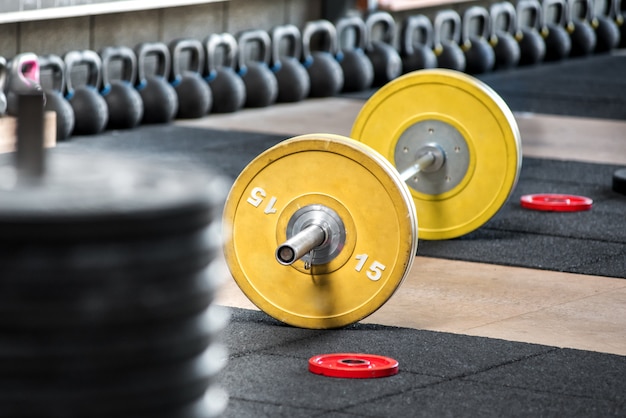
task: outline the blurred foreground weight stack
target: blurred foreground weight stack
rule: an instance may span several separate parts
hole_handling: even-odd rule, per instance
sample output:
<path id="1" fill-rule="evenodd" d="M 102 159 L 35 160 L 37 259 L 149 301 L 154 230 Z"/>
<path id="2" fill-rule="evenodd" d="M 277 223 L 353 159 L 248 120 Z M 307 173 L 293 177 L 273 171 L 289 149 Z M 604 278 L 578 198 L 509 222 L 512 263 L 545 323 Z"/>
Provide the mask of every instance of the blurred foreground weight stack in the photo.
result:
<path id="1" fill-rule="evenodd" d="M 214 227 L 227 191 L 219 178 L 191 170 L 157 168 L 120 159 L 71 154 L 54 149 L 46 159 L 41 145 L 42 103 L 41 93 L 19 96 L 18 149 L 16 153 L 3 155 L 0 163 L 0 417 L 209 417 L 221 414 L 228 399 L 214 382 L 227 357 L 215 338 L 227 320 L 212 304 L 218 277 L 219 229 Z"/>

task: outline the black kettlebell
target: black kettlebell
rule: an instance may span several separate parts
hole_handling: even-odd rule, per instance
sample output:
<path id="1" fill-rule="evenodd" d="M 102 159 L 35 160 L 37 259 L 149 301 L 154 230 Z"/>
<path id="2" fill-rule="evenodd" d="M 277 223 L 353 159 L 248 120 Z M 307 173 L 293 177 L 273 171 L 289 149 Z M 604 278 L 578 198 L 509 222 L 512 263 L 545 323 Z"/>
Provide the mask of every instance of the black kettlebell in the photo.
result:
<path id="1" fill-rule="evenodd" d="M 107 104 L 103 97 L 99 94 L 98 87 L 101 83 L 102 63 L 100 56 L 94 51 L 88 50 L 75 50 L 65 54 L 64 58 L 66 69 L 66 97 L 74 110 L 75 120 L 73 135 L 91 135 L 101 133 L 106 127 L 109 115 Z M 77 80 L 80 69 L 86 70 L 86 80 L 80 85 L 75 85 L 73 77 L 76 73 Z"/>
<path id="2" fill-rule="evenodd" d="M 307 22 L 302 32 L 302 62 L 308 73 L 311 81 L 311 85 L 309 97 L 324 97 L 333 96 L 341 92 L 345 81 L 343 71 L 340 64 L 335 58 L 338 51 L 338 41 L 336 27 L 329 21 L 324 19 Z M 315 35 L 316 38 L 322 37 L 323 43 L 318 49 L 313 50 L 312 41 Z"/>
<path id="3" fill-rule="evenodd" d="M 620 38 L 620 29 L 612 15 L 614 0 L 607 0 L 595 2 L 593 10 L 593 15 L 591 24 L 595 31 L 597 40 L 594 52 L 597 53 L 603 53 L 611 51 L 619 46 Z"/>
<path id="4" fill-rule="evenodd" d="M 344 79 L 342 91 L 347 92 L 352 92 L 365 90 L 372 85 L 374 78 L 374 69 L 372 63 L 365 53 L 365 49 L 367 46 L 367 28 L 364 20 L 357 16 L 340 18 L 335 25 L 337 33 L 338 47 L 336 58 L 342 68 Z"/>
<path id="5" fill-rule="evenodd" d="M 202 76 L 205 66 L 205 54 L 203 45 L 199 40 L 193 39 L 179 39 L 171 41 L 169 45 L 172 60 L 172 65 L 170 77 L 170 83 L 175 89 L 178 99 L 179 106 L 176 118 L 183 119 L 199 118 L 207 115 L 212 105 L 212 93 L 208 85 Z"/>
<path id="6" fill-rule="evenodd" d="M 37 55 L 30 52 L 26 52 L 17 55 L 7 62 L 5 67 L 6 75 L 6 84 L 5 88 L 6 100 L 6 113 L 11 116 L 18 116 L 19 95 L 25 93 L 33 91 L 41 91 L 40 78 L 40 72 Z"/>
<path id="7" fill-rule="evenodd" d="M 510 2 L 500 2 L 491 5 L 489 11 L 491 26 L 489 42 L 493 49 L 495 54 L 495 60 L 494 69 L 509 69 L 517 66 L 520 60 L 521 54 L 520 46 L 515 38 L 517 31 L 517 18 L 515 8 Z"/>
<path id="8" fill-rule="evenodd" d="M 167 79 L 170 72 L 171 62 L 171 57 L 169 49 L 164 43 L 158 42 L 148 42 L 139 44 L 135 47 L 135 51 L 137 58 L 137 84 L 135 87 L 141 96 L 144 107 L 144 112 L 141 124 L 154 124 L 169 123 L 176 115 L 178 111 L 178 98 L 175 90 L 169 83 Z"/>
<path id="9" fill-rule="evenodd" d="M 102 60 L 102 82 L 100 93 L 107 104 L 109 115 L 106 129 L 132 129 L 140 124 L 144 111 L 144 106 L 140 95 L 134 87 L 137 70 L 137 61 L 135 53 L 131 48 L 123 46 L 101 48 L 99 54 Z M 112 62 L 117 62 L 121 64 L 119 74 L 114 76 L 112 72 Z"/>
<path id="10" fill-rule="evenodd" d="M 437 11 L 433 24 L 433 50 L 437 58 L 439 67 L 460 71 L 464 71 L 466 67 L 466 60 L 465 55 L 459 45 L 461 41 L 461 17 L 457 12 L 451 9 Z"/>
<path id="11" fill-rule="evenodd" d="M 246 101 L 245 106 L 253 108 L 266 107 L 275 103 L 278 96 L 278 82 L 275 75 L 269 67 L 269 63 L 271 56 L 271 40 L 269 34 L 262 30 L 248 30 L 239 33 L 237 37 L 238 45 L 238 73 L 242 78 L 246 87 Z M 256 46 L 256 51 L 252 51 L 252 46 Z"/>
<path id="12" fill-rule="evenodd" d="M 488 40 L 490 31 L 490 15 L 486 8 L 479 6 L 471 6 L 465 10 L 463 14 L 462 31 L 462 49 L 466 58 L 466 65 L 465 72 L 472 74 L 481 74 L 492 70 L 495 64 L 495 53 Z"/>
<path id="13" fill-rule="evenodd" d="M 5 57 L 0 56 L 0 116 L 6 114 L 7 110 L 7 100 L 5 92 L 6 83 L 7 79 L 7 62 Z"/>
<path id="14" fill-rule="evenodd" d="M 597 44 L 596 34 L 590 23 L 593 16 L 593 7 L 590 0 L 567 0 L 568 18 L 566 28 L 571 40 L 572 47 L 570 52 L 570 56 L 586 56 L 593 53 Z"/>
<path id="15" fill-rule="evenodd" d="M 366 49 L 366 54 L 373 64 L 374 72 L 374 78 L 373 85 L 380 86 L 385 84 L 393 80 L 402 74 L 402 60 L 398 52 L 394 46 L 397 25 L 393 17 L 388 12 L 375 12 L 368 15 L 365 21 L 368 32 L 368 45 Z M 377 27 L 382 27 L 382 34 L 379 39 L 375 33 Z"/>
<path id="16" fill-rule="evenodd" d="M 438 64 L 436 55 L 433 50 L 433 25 L 429 18 L 424 15 L 420 14 L 406 17 L 402 26 L 401 33 L 400 48 L 403 66 L 403 73 L 406 73 L 423 69 L 436 68 Z"/>
<path id="17" fill-rule="evenodd" d="M 519 66 L 540 64 L 544 59 L 546 52 L 546 47 L 545 42 L 540 33 L 543 21 L 542 14 L 542 9 L 538 0 L 520 0 L 517 4 L 516 9 L 517 21 L 515 38 L 519 45 L 520 49 L 520 55 Z"/>
<path id="18" fill-rule="evenodd" d="M 38 56 L 41 78 L 41 84 L 45 94 L 46 100 L 44 111 L 54 111 L 56 115 L 56 137 L 59 141 L 64 140 L 69 138 L 74 129 L 75 121 L 74 110 L 64 96 L 66 82 L 65 81 L 65 64 L 63 60 L 60 56 L 52 54 Z M 46 84 L 44 75 L 49 73 L 49 85 Z"/>
<path id="19" fill-rule="evenodd" d="M 309 95 L 310 89 L 310 78 L 307 71 L 301 63 L 299 59 L 302 47 L 301 38 L 301 31 L 294 25 L 288 24 L 274 27 L 271 31 L 272 52 L 270 62 L 271 70 L 273 71 L 278 83 L 278 91 L 277 102 L 296 102 L 304 100 Z M 282 49 L 283 45 L 286 47 L 284 51 Z"/>
<path id="20" fill-rule="evenodd" d="M 210 112 L 215 113 L 231 113 L 239 110 L 244 106 L 246 99 L 246 87 L 241 77 L 236 73 L 235 69 L 237 53 L 237 41 L 230 33 L 222 33 L 220 34 L 212 34 L 206 38 L 205 42 L 207 70 L 206 68 L 205 80 L 210 86 L 213 97 L 213 104 Z"/>
<path id="21" fill-rule="evenodd" d="M 545 41 L 546 47 L 545 61 L 558 61 L 568 57 L 572 48 L 572 43 L 565 27 L 567 20 L 567 7 L 566 0 L 543 0 L 542 7 L 542 23 L 541 34 Z"/>

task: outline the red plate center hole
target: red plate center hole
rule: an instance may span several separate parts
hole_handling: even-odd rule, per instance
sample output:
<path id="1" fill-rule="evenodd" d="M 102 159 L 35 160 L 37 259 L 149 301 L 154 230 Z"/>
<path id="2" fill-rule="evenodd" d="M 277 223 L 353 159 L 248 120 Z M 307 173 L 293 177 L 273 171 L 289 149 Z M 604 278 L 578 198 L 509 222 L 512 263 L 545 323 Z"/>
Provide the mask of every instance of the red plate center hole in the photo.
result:
<path id="1" fill-rule="evenodd" d="M 343 359 L 339 360 L 339 363 L 349 366 L 358 366 L 369 365 L 370 363 L 369 361 L 362 359 L 350 358 L 346 358 L 348 359 Z"/>

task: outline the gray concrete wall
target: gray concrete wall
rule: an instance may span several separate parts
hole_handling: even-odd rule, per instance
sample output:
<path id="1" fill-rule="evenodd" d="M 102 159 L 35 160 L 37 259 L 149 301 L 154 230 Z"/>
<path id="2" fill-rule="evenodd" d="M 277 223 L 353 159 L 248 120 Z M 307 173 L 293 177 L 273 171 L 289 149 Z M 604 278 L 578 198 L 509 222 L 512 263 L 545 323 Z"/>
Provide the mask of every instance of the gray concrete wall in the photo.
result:
<path id="1" fill-rule="evenodd" d="M 194 38 L 202 40 L 212 33 L 227 31 L 233 34 L 241 30 L 250 29 L 262 29 L 267 30 L 276 25 L 287 23 L 292 23 L 301 27 L 306 21 L 320 18 L 322 11 L 322 0 L 231 0 L 226 2 L 123 13 L 117 13 L 59 19 L 0 24 L 0 55 L 9 58 L 21 52 L 33 52 L 37 54 L 61 54 L 76 49 L 88 49 L 97 50 L 106 46 L 124 45 L 132 47 L 141 42 L 163 41 L 168 42 L 177 38 Z"/>

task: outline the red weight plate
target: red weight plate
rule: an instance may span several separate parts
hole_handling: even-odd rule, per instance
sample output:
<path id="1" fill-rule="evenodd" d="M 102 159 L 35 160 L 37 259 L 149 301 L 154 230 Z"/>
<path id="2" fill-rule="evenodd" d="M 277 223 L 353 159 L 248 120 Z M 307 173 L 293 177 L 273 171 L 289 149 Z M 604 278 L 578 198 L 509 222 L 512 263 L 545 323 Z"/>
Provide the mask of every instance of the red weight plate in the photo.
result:
<path id="1" fill-rule="evenodd" d="M 392 376 L 398 373 L 398 362 L 392 358 L 381 356 L 368 354 L 348 353 L 338 353 L 334 354 L 326 354 L 314 356 L 309 359 L 309 371 L 313 373 L 331 377 L 348 378 L 376 378 Z"/>
<path id="2" fill-rule="evenodd" d="M 591 209 L 593 203 L 592 199 L 582 196 L 559 194 L 533 194 L 522 196 L 520 202 L 522 207 L 529 209 L 545 211 L 555 211 L 564 212 L 583 211 Z"/>

